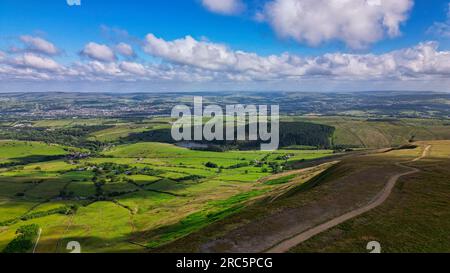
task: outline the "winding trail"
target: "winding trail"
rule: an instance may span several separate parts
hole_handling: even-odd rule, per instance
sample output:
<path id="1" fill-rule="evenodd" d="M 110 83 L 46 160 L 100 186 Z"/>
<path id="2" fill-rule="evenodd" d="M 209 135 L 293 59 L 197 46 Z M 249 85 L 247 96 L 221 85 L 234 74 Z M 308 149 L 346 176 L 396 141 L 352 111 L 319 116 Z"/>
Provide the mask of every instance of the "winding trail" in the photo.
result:
<path id="1" fill-rule="evenodd" d="M 39 228 L 38 234 L 35 244 L 33 248 L 33 252 L 31 253 L 35 253 L 36 251 L 37 246 L 39 242 L 41 236 L 42 230 L 43 229 Z"/>
<path id="2" fill-rule="evenodd" d="M 396 165 L 404 168 L 411 169 L 407 172 L 401 173 L 391 176 L 382 191 L 376 196 L 372 202 L 365 206 L 354 210 L 317 226 L 301 233 L 293 237 L 283 241 L 267 250 L 266 253 L 283 253 L 288 251 L 292 248 L 318 234 L 323 232 L 344 222 L 369 211 L 379 206 L 386 201 L 396 184 L 396 183 L 400 177 L 420 172 L 420 170 L 416 168 L 403 165 L 399 161 Z M 420 160 L 427 156 L 432 145 L 427 145 L 420 156 L 408 162 L 415 162 Z"/>

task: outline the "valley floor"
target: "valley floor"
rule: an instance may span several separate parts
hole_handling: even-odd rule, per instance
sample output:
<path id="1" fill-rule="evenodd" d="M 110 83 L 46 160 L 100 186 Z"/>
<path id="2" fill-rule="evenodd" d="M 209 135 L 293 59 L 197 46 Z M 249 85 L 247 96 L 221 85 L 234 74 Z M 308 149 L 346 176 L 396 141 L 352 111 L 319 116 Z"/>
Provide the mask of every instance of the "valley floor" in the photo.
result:
<path id="1" fill-rule="evenodd" d="M 67 252 L 66 245 L 73 240 L 79 242 L 83 252 L 138 252 L 147 251 L 169 243 L 239 211 L 249 204 L 265 198 L 273 199 L 292 188 L 302 184 L 325 170 L 330 164 L 322 165 L 297 172 L 290 177 L 279 179 L 264 179 L 275 169 L 301 161 L 331 156 L 332 150 L 280 150 L 275 152 L 245 151 L 212 152 L 191 150 L 168 144 L 144 142 L 114 146 L 97 155 L 77 158 L 71 158 L 84 152 L 80 150 L 74 152 L 73 148 L 34 142 L 5 140 L 0 142 L 0 220 L 0 250 L 5 248 L 17 235 L 16 231 L 26 225 L 36 224 L 43 230 L 35 252 Z"/>

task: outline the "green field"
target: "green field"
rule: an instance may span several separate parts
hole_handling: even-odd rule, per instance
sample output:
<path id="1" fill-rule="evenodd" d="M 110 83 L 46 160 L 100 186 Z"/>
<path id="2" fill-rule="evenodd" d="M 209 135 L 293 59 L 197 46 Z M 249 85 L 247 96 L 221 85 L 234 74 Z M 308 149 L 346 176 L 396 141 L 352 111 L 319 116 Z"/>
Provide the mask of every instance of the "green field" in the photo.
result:
<path id="1" fill-rule="evenodd" d="M 68 153 L 65 148 L 61 146 L 51 145 L 47 145 L 42 143 L 36 142 L 10 141 L 0 140 L 0 164 L 4 163 L 19 162 L 28 160 L 29 161 L 35 158 L 43 158 L 53 156 L 64 155 Z"/>
<path id="2" fill-rule="evenodd" d="M 193 150 L 162 143 L 140 143 L 112 146 L 95 156 L 73 160 L 65 156 L 69 153 L 67 147 L 39 142 L 11 141 L 0 141 L 0 152 L 2 163 L 12 162 L 21 158 L 57 156 L 63 157 L 41 162 L 19 162 L 13 166 L 6 166 L 0 170 L 0 250 L 13 240 L 17 229 L 25 224 L 36 224 L 43 229 L 37 252 L 65 252 L 65 243 L 75 240 L 80 242 L 84 252 L 101 252 L 144 251 L 168 243 L 238 211 L 249 201 L 279 192 L 284 185 L 280 183 L 261 183 L 257 180 L 272 174 L 271 164 L 283 165 L 289 162 L 323 157 L 333 154 L 328 150 L 280 150 L 275 152 L 245 151 L 214 152 Z M 63 208 L 74 206 L 76 209 L 67 215 Z M 218 167 L 207 167 L 207 162 L 213 163 Z"/>

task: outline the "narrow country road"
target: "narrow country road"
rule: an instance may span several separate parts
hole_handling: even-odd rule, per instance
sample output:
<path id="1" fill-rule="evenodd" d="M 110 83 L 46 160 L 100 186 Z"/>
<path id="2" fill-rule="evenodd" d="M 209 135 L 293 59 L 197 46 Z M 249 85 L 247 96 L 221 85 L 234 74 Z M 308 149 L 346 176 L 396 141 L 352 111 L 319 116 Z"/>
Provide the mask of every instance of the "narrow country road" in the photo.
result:
<path id="1" fill-rule="evenodd" d="M 396 183 L 400 177 L 413 174 L 419 172 L 419 169 L 403 165 L 402 163 L 396 163 L 398 166 L 409 169 L 410 171 L 394 175 L 390 177 L 386 185 L 380 193 L 375 198 L 372 202 L 365 206 L 349 212 L 345 214 L 308 230 L 288 239 L 283 241 L 267 250 L 266 253 L 283 253 L 288 251 L 292 248 L 316 235 L 340 224 L 346 221 L 369 211 L 377 207 L 386 201 L 395 186 Z M 429 145 L 423 150 L 422 155 L 409 162 L 414 162 L 426 157 L 432 145 Z"/>

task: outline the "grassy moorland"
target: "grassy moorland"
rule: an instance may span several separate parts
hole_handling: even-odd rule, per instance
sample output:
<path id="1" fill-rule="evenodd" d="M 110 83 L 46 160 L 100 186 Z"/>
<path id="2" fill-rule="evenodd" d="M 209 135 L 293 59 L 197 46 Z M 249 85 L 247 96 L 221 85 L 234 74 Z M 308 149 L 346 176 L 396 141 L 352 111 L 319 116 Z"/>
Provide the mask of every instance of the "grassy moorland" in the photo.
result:
<path id="1" fill-rule="evenodd" d="M 441 140 L 450 139 L 449 121 L 444 119 L 399 118 L 372 119 L 357 117 L 334 116 L 336 117 L 287 117 L 283 120 L 290 121 L 305 121 L 328 125 L 335 128 L 332 141 L 335 146 L 349 147 L 380 148 L 398 146 L 412 141 L 427 140 Z"/>
<path id="2" fill-rule="evenodd" d="M 370 241 L 378 241 L 381 245 L 382 252 L 450 252 L 450 199 L 450 173 L 448 167 L 450 163 L 450 141 L 428 141 L 419 143 L 425 145 L 432 145 L 430 154 L 422 160 L 406 164 L 422 170 L 418 173 L 401 178 L 388 200 L 381 206 L 367 213 L 316 236 L 292 249 L 291 252 L 368 252 L 365 245 Z M 414 150 L 403 150 L 389 154 L 388 157 L 410 157 L 418 154 Z M 385 160 L 386 155 L 379 155 L 378 160 Z"/>

